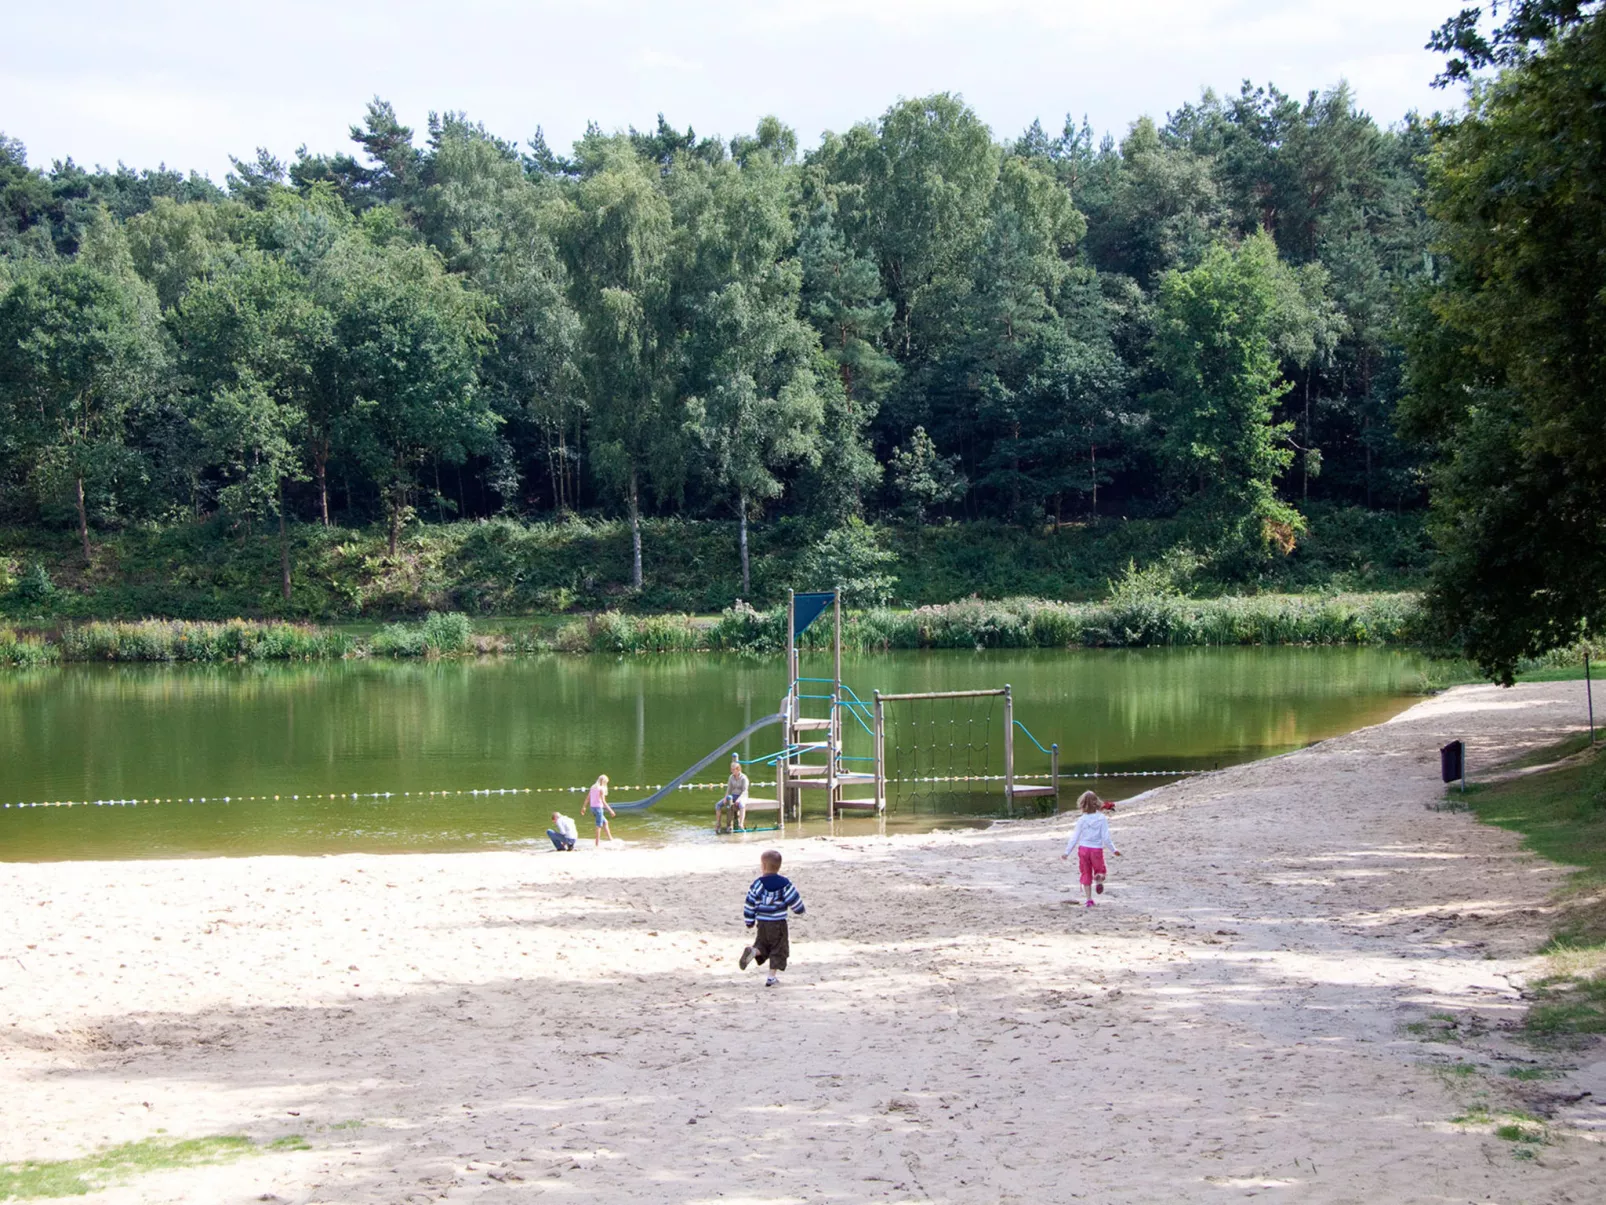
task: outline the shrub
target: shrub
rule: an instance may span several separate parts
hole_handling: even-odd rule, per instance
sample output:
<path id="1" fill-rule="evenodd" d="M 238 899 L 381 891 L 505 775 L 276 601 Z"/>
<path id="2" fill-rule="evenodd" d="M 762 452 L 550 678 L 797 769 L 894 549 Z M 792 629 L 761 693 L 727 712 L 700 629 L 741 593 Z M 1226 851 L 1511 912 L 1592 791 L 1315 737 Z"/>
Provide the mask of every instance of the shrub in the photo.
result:
<path id="1" fill-rule="evenodd" d="M 844 602 L 857 606 L 880 606 L 888 602 L 898 581 L 888 570 L 898 558 L 885 548 L 879 533 L 861 519 L 854 517 L 816 542 L 803 557 L 802 572 L 804 579 L 820 590 L 840 585 Z"/>
<path id="2" fill-rule="evenodd" d="M 0 665 L 24 668 L 36 667 L 54 661 L 59 654 L 57 649 L 38 637 L 19 634 L 9 628 L 0 628 Z"/>

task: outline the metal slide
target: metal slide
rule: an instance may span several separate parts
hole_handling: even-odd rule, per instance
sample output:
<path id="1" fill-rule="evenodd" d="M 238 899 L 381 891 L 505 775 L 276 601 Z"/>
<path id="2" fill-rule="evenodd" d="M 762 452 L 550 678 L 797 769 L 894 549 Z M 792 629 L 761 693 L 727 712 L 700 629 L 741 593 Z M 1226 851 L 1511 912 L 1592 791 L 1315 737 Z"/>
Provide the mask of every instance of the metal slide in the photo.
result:
<path id="1" fill-rule="evenodd" d="M 755 721 L 652 794 L 640 800 L 609 803 L 616 811 L 631 810 L 644 810 L 659 802 L 720 757 L 731 751 L 756 732 L 768 726 L 780 723 L 785 719 L 783 713 L 775 713 Z"/>

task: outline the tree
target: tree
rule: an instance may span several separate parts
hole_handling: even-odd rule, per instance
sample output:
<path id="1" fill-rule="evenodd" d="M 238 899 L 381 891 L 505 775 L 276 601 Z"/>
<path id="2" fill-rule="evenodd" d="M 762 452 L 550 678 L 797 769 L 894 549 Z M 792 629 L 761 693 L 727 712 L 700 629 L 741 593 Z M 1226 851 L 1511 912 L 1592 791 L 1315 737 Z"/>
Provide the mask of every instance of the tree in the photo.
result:
<path id="1" fill-rule="evenodd" d="M 888 110 L 876 125 L 857 125 L 844 135 L 828 135 L 810 160 L 822 170 L 838 199 L 838 221 L 854 251 L 877 261 L 887 296 L 893 304 L 894 343 L 904 360 L 940 342 L 946 320 L 969 286 L 973 258 L 984 236 L 998 172 L 999 152 L 986 126 L 957 96 L 945 93 L 899 103 Z"/>
<path id="2" fill-rule="evenodd" d="M 894 448 L 889 464 L 894 489 L 899 497 L 905 516 L 916 523 L 924 523 L 931 508 L 942 505 L 963 495 L 968 483 L 956 467 L 957 458 L 943 458 L 923 427 L 916 425 L 906 445 Z"/>
<path id="3" fill-rule="evenodd" d="M 497 420 L 476 385 L 477 358 L 487 337 L 482 301 L 445 272 L 437 253 L 427 248 L 373 239 L 361 228 L 332 252 L 326 265 L 327 305 L 331 311 L 334 376 L 352 401 L 338 421 L 336 437 L 379 490 L 389 517 L 389 553 L 395 556 L 401 528 L 410 517 L 419 468 L 433 457 L 452 464 L 489 447 Z"/>
<path id="4" fill-rule="evenodd" d="M 632 538 L 632 588 L 642 588 L 641 489 L 645 478 L 668 484 L 678 478 L 681 468 L 678 414 L 670 418 L 678 349 L 670 316 L 669 254 L 673 218 L 656 171 L 637 157 L 627 142 L 594 143 L 597 170 L 576 185 L 563 227 L 563 249 L 569 272 L 571 296 L 582 323 L 582 368 L 592 419 L 594 463 L 604 478 L 625 495 Z"/>
<path id="5" fill-rule="evenodd" d="M 1155 286 L 1166 271 L 1195 265 L 1216 237 L 1223 219 L 1218 187 L 1212 178 L 1209 160 L 1184 147 L 1166 145 L 1150 118 L 1137 120 L 1119 147 L 1119 158 L 1107 150 L 1102 170 L 1109 177 L 1092 190 L 1085 205 L 1089 223 L 1088 252 L 1097 268 L 1133 276 L 1146 290 Z"/>
<path id="6" fill-rule="evenodd" d="M 804 488 L 814 512 L 838 523 L 860 512 L 864 492 L 874 488 L 881 478 L 881 467 L 868 443 L 867 431 L 900 378 L 898 362 L 882 347 L 893 318 L 893 304 L 887 300 L 875 262 L 852 252 L 836 223 L 832 205 L 819 204 L 800 240 L 798 255 L 803 269 L 801 309 L 818 332 L 827 371 L 818 374 L 824 403 L 818 463 L 804 473 Z"/>
<path id="7" fill-rule="evenodd" d="M 9 420 L 32 459 L 32 478 L 41 495 L 54 496 L 62 485 L 70 485 L 84 560 L 92 564 L 88 510 L 95 499 L 112 502 L 118 481 L 138 472 L 137 458 L 125 444 L 128 414 L 157 388 L 166 362 L 155 296 L 130 270 L 119 271 L 114 263 L 94 265 L 88 256 L 77 262 L 44 265 L 22 274 L 0 300 L 0 403 L 10 408 Z"/>
<path id="8" fill-rule="evenodd" d="M 550 482 L 553 509 L 561 512 L 579 505 L 578 426 L 585 408 L 579 368 L 579 319 L 567 296 L 567 276 L 553 237 L 561 222 L 561 202 L 548 181 L 531 181 L 513 148 L 452 115 L 434 126 L 428 172 L 430 183 L 419 202 L 421 224 L 450 267 L 491 301 L 489 321 L 495 347 L 481 361 L 481 385 L 500 419 L 507 444 L 503 471 L 491 482 L 507 507 L 517 503 L 522 469 L 536 461 Z"/>
<path id="9" fill-rule="evenodd" d="M 1277 331 L 1280 266 L 1271 238 L 1260 232 L 1233 249 L 1218 243 L 1193 270 L 1169 272 L 1161 281 L 1154 355 L 1166 386 L 1150 400 L 1163 430 L 1161 452 L 1176 474 L 1189 510 L 1222 536 L 1248 551 L 1274 544 L 1290 550 L 1294 536 L 1304 523 L 1299 513 L 1279 499 L 1275 482 L 1294 456 L 1286 443 L 1292 424 L 1274 422 L 1274 407 L 1289 387 L 1281 378 L 1273 340 Z"/>
<path id="10" fill-rule="evenodd" d="M 1507 63 L 1499 78 L 1474 88 L 1466 115 L 1443 126 L 1430 165 L 1430 210 L 1439 224 L 1444 276 L 1422 294 L 1411 341 L 1410 394 L 1402 416 L 1408 429 L 1436 452 L 1431 479 L 1433 530 L 1440 553 L 1425 600 L 1429 611 L 1487 674 L 1509 684 L 1519 662 L 1606 626 L 1606 313 L 1597 266 L 1606 250 L 1606 206 L 1597 184 L 1606 172 L 1606 120 L 1598 101 L 1606 82 L 1606 19 L 1582 5 L 1514 5 L 1506 29 L 1472 54 L 1473 63 Z M 1535 25 L 1549 10 L 1554 24 Z"/>
<path id="11" fill-rule="evenodd" d="M 211 276 L 192 287 L 171 319 L 191 400 L 191 414 L 212 463 L 224 481 L 217 498 L 225 511 L 249 520 L 276 514 L 279 528 L 281 596 L 288 605 L 292 591 L 292 571 L 287 528 L 286 483 L 306 479 L 302 438 L 308 424 L 308 399 L 316 387 L 312 364 L 331 336 L 329 315 L 312 300 L 303 280 L 278 260 L 254 251 L 243 255 L 230 271 Z"/>
<path id="12" fill-rule="evenodd" d="M 819 349 L 816 333 L 798 314 L 802 272 L 797 260 L 786 257 L 795 239 L 787 208 L 786 180 L 775 154 L 755 142 L 744 144 L 744 158 L 710 165 L 682 154 L 666 179 L 677 220 L 676 303 L 684 329 L 688 428 L 705 453 L 708 472 L 717 489 L 733 501 L 738 517 L 742 593 L 752 591 L 747 527 L 765 503 L 780 496 L 785 488 L 777 473 L 788 465 L 819 461 L 817 440 L 823 408 L 813 369 Z M 772 140 L 784 146 L 793 141 L 771 130 Z"/>

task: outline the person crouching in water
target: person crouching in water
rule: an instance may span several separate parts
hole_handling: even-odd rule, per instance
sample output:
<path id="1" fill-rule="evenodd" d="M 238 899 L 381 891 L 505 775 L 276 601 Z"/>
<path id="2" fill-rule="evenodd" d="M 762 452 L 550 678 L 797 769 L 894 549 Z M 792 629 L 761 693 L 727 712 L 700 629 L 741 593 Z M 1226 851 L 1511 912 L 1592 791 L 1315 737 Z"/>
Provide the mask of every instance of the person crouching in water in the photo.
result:
<path id="1" fill-rule="evenodd" d="M 767 850 L 760 856 L 762 875 L 752 883 L 746 896 L 743 912 L 747 929 L 757 929 L 753 941 L 742 950 L 738 966 L 744 970 L 754 960 L 761 966 L 768 962 L 769 973 L 764 986 L 773 987 L 779 984 L 779 974 L 786 969 L 789 955 L 788 909 L 801 916 L 805 911 L 803 901 L 791 881 L 779 873 L 783 856 L 776 850 Z"/>
<path id="2" fill-rule="evenodd" d="M 572 818 L 555 811 L 551 817 L 554 827 L 545 831 L 552 843 L 555 850 L 561 852 L 574 850 L 577 844 L 578 832 L 575 822 Z"/>
<path id="3" fill-rule="evenodd" d="M 1107 818 L 1100 813 L 1101 801 L 1093 791 L 1086 791 L 1079 797 L 1078 804 L 1081 812 L 1062 856 L 1062 860 L 1068 859 L 1074 852 L 1077 857 L 1081 882 L 1086 898 L 1085 907 L 1094 907 L 1093 892 L 1103 893 L 1107 871 L 1104 855 L 1106 848 L 1118 858 L 1122 854 L 1113 846 Z"/>
<path id="4" fill-rule="evenodd" d="M 745 810 L 751 781 L 742 771 L 739 759 L 733 757 L 730 764 L 730 773 L 725 794 L 716 806 L 716 834 L 745 828 Z"/>

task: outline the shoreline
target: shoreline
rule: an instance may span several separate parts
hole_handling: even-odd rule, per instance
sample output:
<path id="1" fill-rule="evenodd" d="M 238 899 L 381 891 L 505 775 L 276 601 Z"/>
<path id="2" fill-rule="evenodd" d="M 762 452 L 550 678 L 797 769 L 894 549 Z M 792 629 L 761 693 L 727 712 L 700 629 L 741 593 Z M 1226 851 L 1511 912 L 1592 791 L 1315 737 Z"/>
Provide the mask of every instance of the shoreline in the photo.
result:
<path id="1" fill-rule="evenodd" d="M 1467 739 L 1474 772 L 1583 727 L 1581 683 L 1456 688 L 1371 728 L 1143 794 L 1113 817 L 1120 858 L 1098 909 L 1084 909 L 1059 853 L 1071 820 L 1062 815 L 955 833 L 815 839 L 782 846 L 810 913 L 794 926 L 793 965 L 777 992 L 736 971 L 740 901 L 757 847 L 684 845 L 562 857 L 503 852 L 0 864 L 0 906 L 12 922 L 0 946 L 0 1090 L 29 1105 L 0 1141 L 0 1160 L 62 1159 L 162 1131 L 175 1138 L 242 1133 L 264 1144 L 299 1134 L 311 1149 L 267 1151 L 244 1162 L 150 1173 L 84 1198 L 94 1202 L 218 1201 L 607 1200 L 892 1201 L 1223 1200 L 1279 1189 L 1307 1200 L 1585 1200 L 1606 1177 L 1606 1064 L 1596 1046 L 1558 1081 L 1519 1085 L 1502 1072 L 1546 1058 L 1510 1038 L 1563 869 L 1521 851 L 1515 835 L 1427 806 L 1442 798 L 1436 748 L 1451 736 Z M 1462 1124 L 1470 1084 L 1551 1118 L 1552 1140 L 1523 1162 L 1487 1123 Z M 1440 1014 L 1481 1037 L 1458 1047 L 1422 1035 Z"/>
<path id="2" fill-rule="evenodd" d="M 431 612 L 419 622 L 306 621 L 278 619 L 0 620 L 0 664 L 24 668 L 60 662 L 131 662 L 317 661 L 569 653 L 646 654 L 718 652 L 773 655 L 784 649 L 785 608 L 759 611 L 739 602 L 717 614 L 596 612 L 530 616 L 483 616 L 478 622 L 462 612 Z M 910 608 L 872 607 L 847 609 L 843 615 L 844 650 L 856 653 L 977 649 L 1048 650 L 1175 647 L 1328 646 L 1419 647 L 1415 639 L 1416 593 L 1245 594 L 1196 599 L 1161 591 L 1080 603 L 1039 598 L 969 599 Z M 817 632 L 805 638 L 805 648 L 824 648 L 827 638 Z"/>

